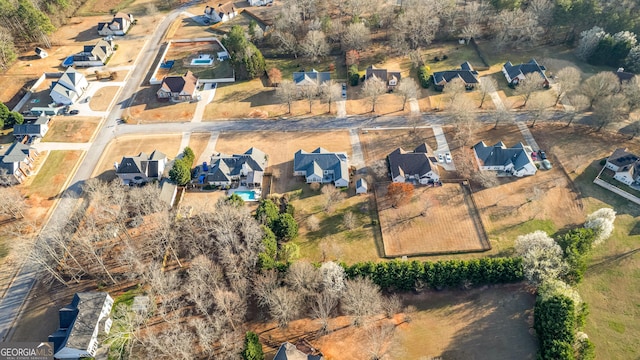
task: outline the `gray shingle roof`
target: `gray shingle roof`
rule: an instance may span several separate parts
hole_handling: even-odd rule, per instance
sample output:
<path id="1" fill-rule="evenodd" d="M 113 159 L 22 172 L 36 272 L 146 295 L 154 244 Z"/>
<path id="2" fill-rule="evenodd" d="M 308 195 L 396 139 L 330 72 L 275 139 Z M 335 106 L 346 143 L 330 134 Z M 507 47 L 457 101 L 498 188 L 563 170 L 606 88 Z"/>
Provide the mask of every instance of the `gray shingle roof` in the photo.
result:
<path id="1" fill-rule="evenodd" d="M 405 176 L 405 174 L 409 175 L 413 175 L 417 174 L 421 177 L 432 171 L 437 174 L 438 169 L 431 161 L 428 155 L 429 149 L 426 144 L 421 144 L 411 152 L 406 151 L 399 147 L 387 156 L 392 177 L 393 179 L 400 175 Z"/>
<path id="2" fill-rule="evenodd" d="M 321 355 L 309 355 L 297 349 L 295 345 L 288 342 L 284 342 L 279 348 L 273 360 L 322 360 L 325 358 Z"/>
<path id="3" fill-rule="evenodd" d="M 294 156 L 294 172 L 304 171 L 308 174 L 312 173 L 315 174 L 320 171 L 319 177 L 323 176 L 322 170 L 331 170 L 335 173 L 333 175 L 335 180 L 342 179 L 348 180 L 347 156 L 343 153 L 336 153 L 330 152 L 320 147 L 309 153 L 302 150 L 297 151 Z"/>
<path id="4" fill-rule="evenodd" d="M 529 62 L 521 64 L 515 65 L 508 61 L 503 65 L 508 74 L 511 79 L 515 79 L 519 75 L 524 75 L 535 72 L 539 73 L 543 80 L 548 80 L 545 74 L 546 68 L 538 63 L 535 59 L 531 59 Z"/>
<path id="5" fill-rule="evenodd" d="M 460 69 L 442 71 L 433 73 L 434 83 L 441 85 L 450 82 L 455 78 L 459 78 L 466 84 L 476 84 L 479 82 L 478 77 L 478 72 L 474 70 L 469 62 L 462 63 Z"/>
<path id="6" fill-rule="evenodd" d="M 524 148 L 524 144 L 520 143 L 511 148 L 507 148 L 504 143 L 499 142 L 492 146 L 488 146 L 482 141 L 473 146 L 473 148 L 478 158 L 483 164 L 483 166 L 506 166 L 512 163 L 516 171 L 521 169 L 532 161 Z"/>
<path id="7" fill-rule="evenodd" d="M 626 166 L 635 163 L 639 160 L 639 157 L 636 155 L 626 151 L 626 148 L 617 148 L 607 159 L 607 161 L 619 167 Z"/>
<path id="8" fill-rule="evenodd" d="M 18 162 L 24 162 L 27 158 L 30 151 L 34 149 L 27 145 L 17 142 L 12 144 L 0 158 L 0 162 L 10 164 Z"/>
<path id="9" fill-rule="evenodd" d="M 254 147 L 252 147 L 243 154 L 235 154 L 231 155 L 219 154 L 211 158 L 211 165 L 207 175 L 207 181 L 212 182 L 230 182 L 232 177 L 239 176 L 244 165 L 248 166 L 251 170 L 263 172 L 267 165 L 267 157 L 265 153 Z"/>
<path id="10" fill-rule="evenodd" d="M 116 174 L 130 174 L 141 173 L 145 174 L 149 177 L 159 177 L 159 172 L 158 161 L 161 161 L 167 158 L 166 155 L 159 151 L 155 150 L 149 155 L 148 155 L 142 151 L 138 156 L 128 157 L 123 157 L 116 171 Z"/>
<path id="11" fill-rule="evenodd" d="M 386 69 L 377 68 L 371 64 L 366 70 L 365 74 L 365 78 L 368 79 L 373 76 L 378 78 L 386 82 L 394 78 L 399 82 L 401 79 L 401 73 L 398 71 L 390 71 Z"/>
<path id="12" fill-rule="evenodd" d="M 330 80 L 330 72 L 319 72 L 314 69 L 310 71 L 304 72 L 293 72 L 293 82 L 297 85 L 313 84 L 320 85 Z"/>

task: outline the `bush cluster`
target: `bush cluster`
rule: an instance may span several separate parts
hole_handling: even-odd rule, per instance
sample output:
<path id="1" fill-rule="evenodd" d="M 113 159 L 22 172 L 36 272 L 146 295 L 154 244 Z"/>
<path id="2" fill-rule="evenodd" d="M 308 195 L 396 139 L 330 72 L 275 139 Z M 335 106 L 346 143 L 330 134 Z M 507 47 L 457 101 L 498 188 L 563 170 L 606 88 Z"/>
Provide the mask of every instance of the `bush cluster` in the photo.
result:
<path id="1" fill-rule="evenodd" d="M 283 196 L 279 199 L 277 204 L 270 199 L 265 199 L 261 200 L 256 210 L 255 217 L 259 222 L 263 224 L 263 239 L 264 251 L 259 254 L 260 267 L 264 269 L 269 269 L 278 268 L 279 261 L 286 263 L 299 256 L 299 249 L 295 243 L 286 243 L 289 241 L 296 238 L 298 234 L 298 224 L 293 215 L 296 209 L 289 203 L 287 198 Z"/>
<path id="2" fill-rule="evenodd" d="M 430 85 L 431 72 L 429 67 L 425 65 L 419 67 L 418 72 L 418 76 L 420 83 L 423 88 L 428 88 Z"/>
<path id="3" fill-rule="evenodd" d="M 181 158 L 175 160 L 173 166 L 169 172 L 169 176 L 170 180 L 179 185 L 183 186 L 187 184 L 191 181 L 191 169 L 195 160 L 195 155 L 190 147 L 186 147 L 183 152 Z"/>

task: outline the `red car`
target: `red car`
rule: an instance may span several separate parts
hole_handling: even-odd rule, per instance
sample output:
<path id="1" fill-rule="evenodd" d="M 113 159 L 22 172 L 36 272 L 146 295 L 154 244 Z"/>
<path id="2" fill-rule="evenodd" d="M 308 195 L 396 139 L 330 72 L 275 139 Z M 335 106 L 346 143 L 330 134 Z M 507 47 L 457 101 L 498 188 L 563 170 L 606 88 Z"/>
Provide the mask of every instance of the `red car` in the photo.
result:
<path id="1" fill-rule="evenodd" d="M 537 160 L 537 154 L 536 152 L 532 152 L 531 155 L 532 160 L 535 161 Z"/>

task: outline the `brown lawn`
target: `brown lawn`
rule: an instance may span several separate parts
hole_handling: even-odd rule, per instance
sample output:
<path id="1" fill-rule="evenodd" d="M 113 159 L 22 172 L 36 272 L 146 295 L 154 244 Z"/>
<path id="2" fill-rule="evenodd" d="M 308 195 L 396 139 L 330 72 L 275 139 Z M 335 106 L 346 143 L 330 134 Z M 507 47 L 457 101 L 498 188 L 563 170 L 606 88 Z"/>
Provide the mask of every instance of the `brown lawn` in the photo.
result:
<path id="1" fill-rule="evenodd" d="M 168 39 L 187 39 L 209 37 L 215 36 L 216 32 L 212 30 L 211 26 L 202 25 L 191 18 L 190 16 L 182 15 L 176 19 L 169 28 L 166 37 Z M 189 12 L 199 17 L 204 13 L 205 4 L 203 4 L 190 7 Z M 208 5 L 212 7 L 212 4 Z"/>
<path id="2" fill-rule="evenodd" d="M 94 117 L 68 117 L 56 116 L 51 120 L 49 130 L 42 141 L 47 142 L 67 142 L 82 143 L 90 141 L 97 127 L 100 122 L 100 118 Z"/>
<path id="3" fill-rule="evenodd" d="M 36 80 L 38 76 L 22 75 L 0 75 L 0 81 L 3 85 L 0 91 L 0 101 L 6 105 L 12 110 L 13 108 L 19 101 L 22 96 Z"/>
<path id="4" fill-rule="evenodd" d="M 385 256 L 390 257 L 465 252 L 471 252 L 488 250 L 482 242 L 482 225 L 475 221 L 473 215 L 476 210 L 473 205 L 469 196 L 459 183 L 446 183 L 442 186 L 430 187 L 419 186 L 415 188 L 413 197 L 410 203 L 394 209 L 386 194 L 386 184 L 381 183 L 376 185 L 376 196 L 378 211 L 383 238 Z"/>
<path id="5" fill-rule="evenodd" d="M 193 150 L 196 161 L 200 157 L 202 153 L 205 149 L 210 139 L 211 135 L 210 133 L 191 133 L 188 146 Z M 212 155 L 211 153 L 206 155 Z"/>
<path id="6" fill-rule="evenodd" d="M 139 88 L 132 106 L 129 109 L 130 122 L 139 123 L 154 123 L 171 122 L 190 121 L 193 117 L 197 104 L 189 102 L 176 103 L 169 101 L 159 101 L 156 97 L 156 93 L 160 86 L 156 85 L 154 86 L 147 86 Z"/>
<path id="7" fill-rule="evenodd" d="M 354 327 L 346 316 L 331 319 L 330 327 L 333 331 L 326 335 L 317 334 L 319 327 L 317 322 L 306 319 L 294 321 L 286 329 L 280 329 L 273 323 L 251 323 L 250 328 L 258 334 L 268 360 L 274 356 L 278 345 L 283 342 L 304 339 L 323 353 L 327 360 L 360 360 L 367 357 L 372 347 L 372 328 L 386 324 L 395 324 L 395 329 L 389 340 L 383 342 L 383 351 L 389 359 L 397 360 L 414 359 L 476 359 L 480 360 L 507 359 L 535 359 L 538 344 L 530 331 L 533 321 L 534 295 L 520 284 L 488 287 L 464 291 L 460 290 L 430 291 L 415 295 L 406 293 L 401 296 L 404 305 L 413 307 L 415 311 L 396 315 L 393 319 L 372 318 L 362 327 Z"/>
<path id="8" fill-rule="evenodd" d="M 120 162 L 123 156 L 135 156 L 142 152 L 150 153 L 155 150 L 163 152 L 169 159 L 173 159 L 178 153 L 182 136 L 179 134 L 175 135 L 133 136 L 125 136 L 117 138 L 109 143 L 95 169 L 91 177 L 98 177 L 104 180 L 110 180 L 115 178 L 114 163 Z"/>
<path id="9" fill-rule="evenodd" d="M 303 178 L 293 177 L 293 157 L 295 152 L 301 149 L 310 152 L 319 147 L 332 151 L 346 152 L 349 157 L 351 153 L 351 146 L 348 131 L 335 131 L 333 132 L 302 132 L 290 133 L 268 132 L 254 132 L 250 133 L 240 132 L 225 132 L 220 134 L 216 144 L 216 151 L 227 154 L 242 153 L 252 146 L 264 151 L 269 157 L 268 162 L 269 167 L 267 171 L 272 173 L 275 178 L 272 188 L 272 192 L 281 194 L 301 187 L 304 182 Z"/>
<path id="10" fill-rule="evenodd" d="M 180 213 L 186 216 L 189 215 L 196 215 L 213 211 L 218 200 L 226 196 L 225 191 L 199 191 L 195 190 L 186 192 L 179 206 Z"/>
<path id="11" fill-rule="evenodd" d="M 384 94 L 379 97 L 375 107 L 375 114 L 382 115 L 401 115 L 410 113 L 410 106 L 408 101 L 403 112 L 402 110 L 403 104 L 402 98 L 393 94 Z M 371 99 L 362 97 L 360 93 L 362 85 L 356 88 L 353 88 L 352 93 L 355 93 L 355 98 L 349 98 L 346 104 L 346 110 L 348 114 L 371 114 L 372 106 Z"/>
<path id="12" fill-rule="evenodd" d="M 104 111 L 108 110 L 116 95 L 120 88 L 121 87 L 115 86 L 101 87 L 91 98 L 89 105 L 92 110 L 97 111 Z"/>

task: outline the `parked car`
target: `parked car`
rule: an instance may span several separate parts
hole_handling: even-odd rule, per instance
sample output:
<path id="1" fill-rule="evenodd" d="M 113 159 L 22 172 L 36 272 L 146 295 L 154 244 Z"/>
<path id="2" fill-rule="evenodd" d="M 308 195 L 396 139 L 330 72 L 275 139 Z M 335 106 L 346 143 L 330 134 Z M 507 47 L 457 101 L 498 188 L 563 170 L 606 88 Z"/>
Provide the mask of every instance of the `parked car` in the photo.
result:
<path id="1" fill-rule="evenodd" d="M 91 96 L 87 96 L 85 99 L 85 103 L 89 103 L 90 99 L 91 101 Z"/>
<path id="2" fill-rule="evenodd" d="M 451 163 L 452 161 L 452 159 L 451 154 L 447 152 L 445 155 L 445 159 L 446 163 Z"/>
<path id="3" fill-rule="evenodd" d="M 546 152 L 542 150 L 538 150 L 538 156 L 540 159 L 541 160 L 545 160 L 547 159 Z"/>
<path id="4" fill-rule="evenodd" d="M 531 155 L 531 157 L 533 161 L 537 161 L 537 154 L 536 152 L 532 152 Z"/>
<path id="5" fill-rule="evenodd" d="M 346 83 L 342 83 L 342 98 L 346 100 L 347 98 L 347 87 Z"/>
<path id="6" fill-rule="evenodd" d="M 444 158 L 443 154 L 438 154 L 438 162 L 442 163 L 443 161 L 444 163 Z"/>
<path id="7" fill-rule="evenodd" d="M 71 115 L 75 115 L 79 114 L 79 110 L 75 109 L 74 110 L 70 110 L 69 113 Z"/>
<path id="8" fill-rule="evenodd" d="M 549 160 L 546 159 L 542 161 L 542 167 L 547 170 L 548 170 L 552 169 L 552 165 Z"/>

